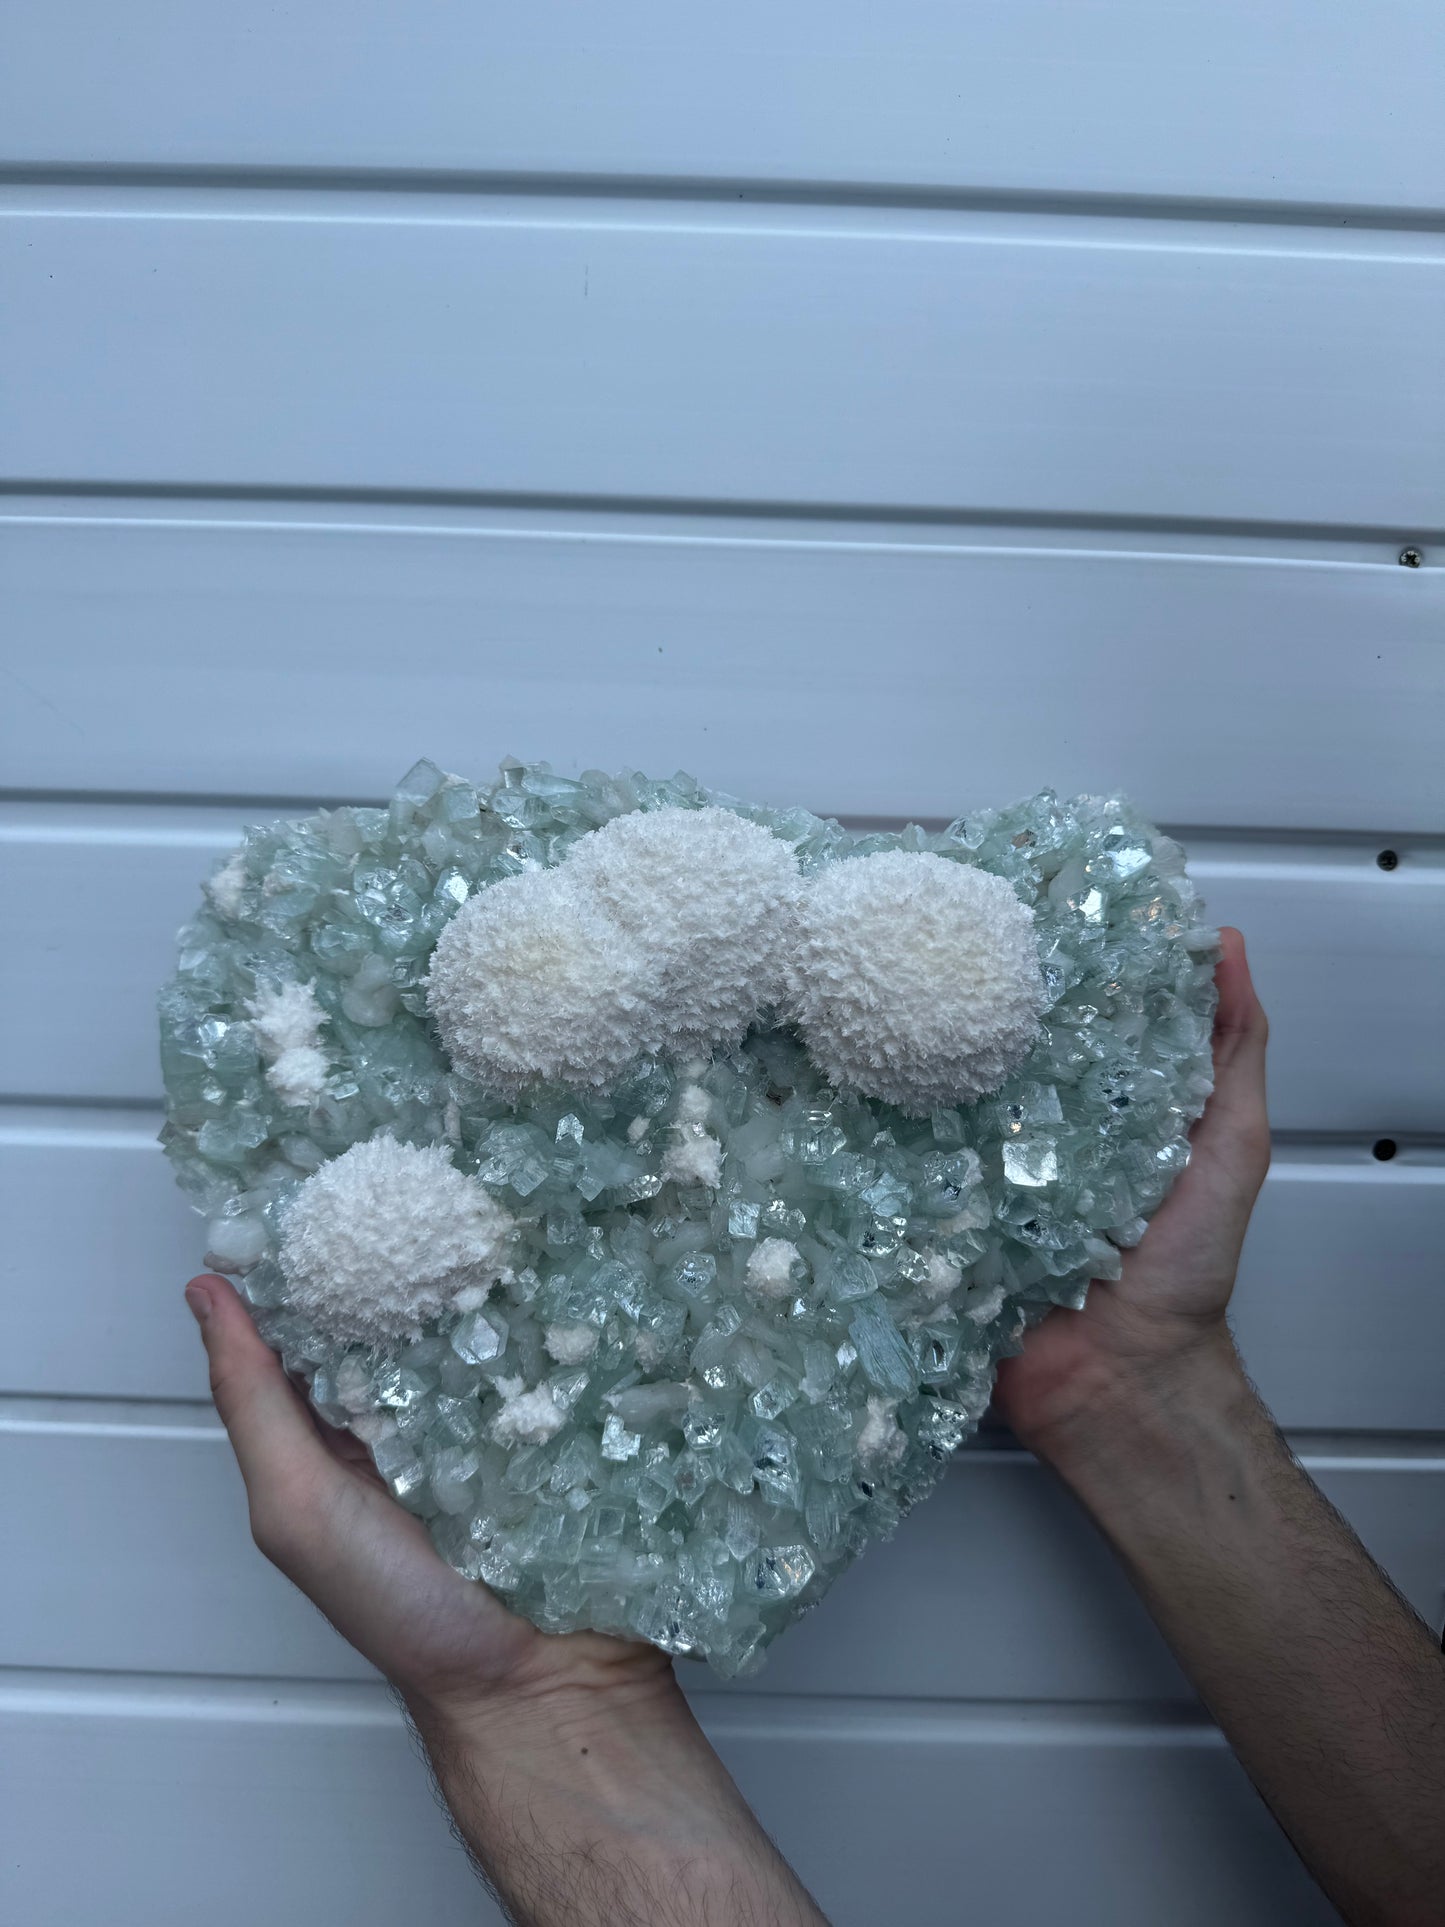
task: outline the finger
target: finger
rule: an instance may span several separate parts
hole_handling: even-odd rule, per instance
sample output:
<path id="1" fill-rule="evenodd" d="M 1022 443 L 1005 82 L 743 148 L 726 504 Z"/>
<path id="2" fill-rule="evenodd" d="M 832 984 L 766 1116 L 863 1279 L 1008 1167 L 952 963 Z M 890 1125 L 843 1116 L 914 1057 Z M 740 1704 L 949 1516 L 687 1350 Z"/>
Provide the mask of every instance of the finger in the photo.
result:
<path id="1" fill-rule="evenodd" d="M 1238 929 L 1226 926 L 1220 931 L 1221 955 L 1214 975 L 1219 997 L 1213 1033 L 1214 1091 L 1195 1135 L 1196 1146 L 1210 1139 L 1236 1138 L 1243 1132 L 1254 1140 L 1268 1135 L 1265 1075 L 1268 1022 L 1251 977 L 1243 935 Z"/>
<path id="2" fill-rule="evenodd" d="M 279 1359 L 262 1340 L 238 1294 L 226 1280 L 212 1273 L 193 1278 L 184 1290 L 187 1302 L 197 1319 L 209 1361 L 212 1397 L 232 1443 L 253 1507 L 284 1487 L 294 1489 L 299 1476 L 327 1471 L 332 1463 L 310 1420 L 306 1406 L 287 1379 Z"/>
<path id="3" fill-rule="evenodd" d="M 1252 979 L 1243 934 L 1237 928 L 1226 926 L 1220 930 L 1221 955 L 1214 975 L 1219 998 L 1215 1023 L 1216 1049 L 1222 1044 L 1231 1056 L 1246 1048 L 1262 1056 L 1268 1033 L 1268 1023 Z"/>

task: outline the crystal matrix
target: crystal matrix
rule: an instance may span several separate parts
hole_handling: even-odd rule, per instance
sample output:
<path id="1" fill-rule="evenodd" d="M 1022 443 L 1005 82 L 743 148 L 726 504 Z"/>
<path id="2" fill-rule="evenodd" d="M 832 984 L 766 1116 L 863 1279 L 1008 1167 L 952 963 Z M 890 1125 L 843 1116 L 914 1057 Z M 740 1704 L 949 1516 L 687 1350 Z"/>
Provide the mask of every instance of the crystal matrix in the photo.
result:
<path id="1" fill-rule="evenodd" d="M 1187 1129 L 1208 1095 L 1213 948 L 1178 848 L 1116 799 L 1034 800 L 927 832 L 858 836 L 800 810 L 753 809 L 685 779 L 559 775 L 510 763 L 489 792 L 420 763 L 385 809 L 343 809 L 253 831 L 209 886 L 161 1002 L 169 1156 L 209 1226 L 209 1258 L 240 1277 L 264 1334 L 309 1381 L 318 1411 L 366 1439 L 393 1493 L 427 1521 L 442 1555 L 545 1628 L 627 1631 L 736 1673 L 928 1490 L 987 1404 L 997 1361 L 1052 1304 L 1080 1305 L 1091 1278 L 1110 1278 L 1187 1159 Z M 805 882 L 840 859 L 893 850 L 933 854 L 1001 877 L 1032 914 L 1044 1011 L 1023 1061 L 993 1094 L 917 1116 L 830 1086 L 794 1029 L 765 1008 L 740 1041 L 705 1056 L 638 1056 L 601 1089 L 535 1085 L 502 1097 L 450 1062 L 428 1010 L 426 980 L 439 935 L 463 904 L 502 879 L 554 869 L 583 836 L 627 812 L 714 806 L 734 811 L 786 843 Z M 400 1338 L 364 1340 L 317 1324 L 280 1263 L 288 1213 L 309 1174 L 378 1135 L 444 1148 L 455 1170 L 486 1189 L 509 1231 L 508 1255 Z M 309 986 L 306 1041 L 287 1044 L 266 1022 L 287 986 Z M 288 1047 L 308 1051 L 305 1078 L 276 1074 Z"/>

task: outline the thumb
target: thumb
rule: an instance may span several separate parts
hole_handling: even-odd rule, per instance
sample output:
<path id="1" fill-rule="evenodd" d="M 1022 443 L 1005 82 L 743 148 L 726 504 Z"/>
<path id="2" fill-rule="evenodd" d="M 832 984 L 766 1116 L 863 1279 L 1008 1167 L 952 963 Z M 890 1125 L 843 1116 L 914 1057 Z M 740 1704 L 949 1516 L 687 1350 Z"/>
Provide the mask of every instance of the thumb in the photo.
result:
<path id="1" fill-rule="evenodd" d="M 276 1354 L 264 1343 L 233 1286 L 213 1273 L 194 1277 L 185 1288 L 186 1300 L 198 1322 L 208 1358 L 212 1396 L 235 1453 L 246 1486 L 253 1517 L 289 1510 L 303 1483 L 335 1474 L 335 1469 L 302 1400 L 288 1380 Z"/>
<path id="2" fill-rule="evenodd" d="M 1250 1179 L 1256 1192 L 1268 1165 L 1270 1138 L 1266 1097 L 1265 1070 L 1269 1025 L 1250 974 L 1243 936 L 1236 928 L 1221 929 L 1221 953 L 1215 976 L 1219 994 L 1213 1037 L 1214 1089 L 1202 1117 L 1191 1134 L 1196 1161 L 1216 1161 Z"/>

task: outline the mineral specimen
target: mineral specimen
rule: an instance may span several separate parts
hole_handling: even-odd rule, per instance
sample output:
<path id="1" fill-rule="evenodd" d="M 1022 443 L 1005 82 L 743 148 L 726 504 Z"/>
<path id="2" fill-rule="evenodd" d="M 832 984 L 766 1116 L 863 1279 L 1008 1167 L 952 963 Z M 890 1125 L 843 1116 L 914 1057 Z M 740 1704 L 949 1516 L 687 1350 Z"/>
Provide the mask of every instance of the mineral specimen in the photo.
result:
<path id="1" fill-rule="evenodd" d="M 803 812 L 748 807 L 679 778 L 564 776 L 510 762 L 488 792 L 419 763 L 385 809 L 346 808 L 254 830 L 212 878 L 161 1000 L 167 1153 L 208 1224 L 208 1261 L 237 1274 L 260 1326 L 326 1418 L 365 1439 L 397 1499 L 427 1521 L 441 1555 L 545 1628 L 628 1632 L 735 1674 L 927 1491 L 987 1406 L 996 1363 L 1052 1305 L 1081 1305 L 1091 1278 L 1110 1278 L 1188 1158 L 1187 1131 L 1209 1091 L 1214 946 L 1177 847 L 1118 799 L 1036 799 L 928 831 L 859 835 Z"/>
<path id="2" fill-rule="evenodd" d="M 456 1169 L 442 1146 L 416 1147 L 382 1136 L 358 1143 L 320 1167 L 298 1189 L 286 1213 L 279 1255 L 293 1307 L 332 1335 L 374 1344 L 421 1335 L 421 1327 L 472 1294 L 480 1304 L 503 1274 L 513 1222 L 485 1187 Z"/>
<path id="3" fill-rule="evenodd" d="M 1035 943 L 1033 913 L 1005 879 L 932 853 L 901 850 L 829 865 L 814 879 L 803 899 L 800 942 L 793 955 L 788 1008 L 814 1061 L 838 1088 L 885 1100 L 916 1116 L 994 1092 L 1023 1063 L 1037 1036 L 1044 995 Z"/>

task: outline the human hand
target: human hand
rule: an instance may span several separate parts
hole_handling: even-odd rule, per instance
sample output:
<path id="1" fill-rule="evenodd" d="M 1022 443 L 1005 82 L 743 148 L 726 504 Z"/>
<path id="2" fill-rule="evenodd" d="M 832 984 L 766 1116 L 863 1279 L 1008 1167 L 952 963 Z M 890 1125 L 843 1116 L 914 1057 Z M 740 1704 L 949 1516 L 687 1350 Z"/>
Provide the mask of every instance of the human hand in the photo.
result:
<path id="1" fill-rule="evenodd" d="M 1000 1409 L 1021 1439 L 1056 1471 L 1114 1550 L 1189 1681 L 1342 1919 L 1357 1923 L 1438 1922 L 1445 1880 L 1445 1670 L 1435 1629 L 1423 1625 L 1309 1477 L 1244 1374 L 1225 1319 L 1248 1218 L 1269 1164 L 1264 1068 L 1267 1029 L 1237 931 L 1225 929 L 1216 978 L 1220 995 L 1214 1035 L 1215 1090 L 1194 1132 L 1191 1162 L 1113 1283 L 1095 1283 L 1082 1312 L 1053 1311 L 1000 1373 Z"/>
<path id="2" fill-rule="evenodd" d="M 1225 927 L 1216 978 L 1219 995 L 1213 1041 L 1215 1090 L 1191 1135 L 1191 1160 L 1137 1247 L 1125 1253 L 1120 1280 L 1094 1283 L 1082 1311 L 1058 1309 L 1027 1335 L 1023 1354 L 1001 1366 L 995 1407 L 1023 1443 L 1044 1458 L 1057 1458 L 1127 1398 L 1162 1394 L 1197 1362 L 1235 1359 L 1226 1314 L 1249 1217 L 1268 1168 L 1270 1143 L 1265 1094 L 1266 1017 L 1252 984 L 1240 931 Z"/>
<path id="3" fill-rule="evenodd" d="M 488 1589 L 457 1574 L 435 1552 L 423 1523 L 392 1500 L 360 1440 L 317 1419 L 257 1332 L 243 1303 L 225 1278 L 206 1273 L 190 1281 L 185 1296 L 200 1326 L 209 1361 L 212 1392 L 245 1481 L 253 1536 L 259 1548 L 415 1708 L 463 1718 L 473 1710 L 571 1692 L 593 1697 L 602 1689 L 635 1698 L 676 1691 L 668 1658 L 652 1647 L 594 1634 L 547 1636 L 505 1608 Z"/>
<path id="4" fill-rule="evenodd" d="M 483 1585 L 456 1574 L 435 1552 L 423 1523 L 392 1500 L 358 1440 L 323 1425 L 292 1385 L 227 1281 L 204 1273 L 185 1288 L 209 1356 L 213 1396 L 240 1464 L 257 1545 L 400 1692 L 427 1752 L 458 1831 L 512 1918 L 541 1927 L 610 1927 L 619 1919 L 669 1919 L 678 1923 L 773 1920 L 789 1927 L 819 1927 L 822 1917 L 747 1807 L 697 1725 L 664 1654 L 650 1646 L 590 1633 L 547 1636 L 507 1610 Z"/>

